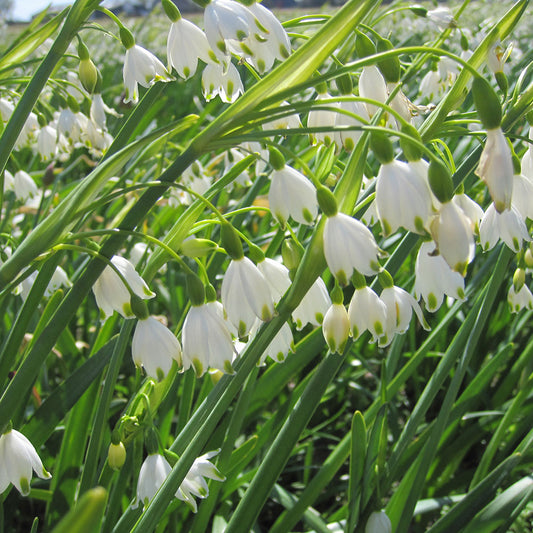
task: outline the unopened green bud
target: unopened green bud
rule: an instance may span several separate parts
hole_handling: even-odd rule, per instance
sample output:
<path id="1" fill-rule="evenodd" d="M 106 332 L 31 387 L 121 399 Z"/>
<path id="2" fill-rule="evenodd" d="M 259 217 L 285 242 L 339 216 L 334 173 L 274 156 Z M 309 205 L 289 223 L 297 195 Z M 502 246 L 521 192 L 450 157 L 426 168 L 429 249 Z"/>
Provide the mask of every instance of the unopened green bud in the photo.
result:
<path id="1" fill-rule="evenodd" d="M 387 164 L 392 162 L 394 158 L 394 153 L 393 146 L 386 134 L 379 132 L 372 132 L 370 139 L 370 146 L 376 157 L 381 164 Z"/>
<path id="2" fill-rule="evenodd" d="M 269 152 L 269 161 L 272 167 L 276 170 L 282 170 L 285 166 L 285 159 L 280 151 L 271 146 L 268 148 Z"/>
<path id="3" fill-rule="evenodd" d="M 524 260 L 525 264 L 528 268 L 533 268 L 533 252 L 530 247 L 528 247 L 525 252 L 524 256 Z"/>
<path id="4" fill-rule="evenodd" d="M 126 49 L 129 49 L 135 46 L 135 40 L 132 33 L 126 28 L 122 25 L 119 30 L 120 39 L 123 45 Z"/>
<path id="5" fill-rule="evenodd" d="M 495 73 L 495 75 L 496 81 L 500 89 L 504 95 L 504 96 L 507 95 L 508 87 L 508 83 L 507 76 L 501 71 L 499 71 Z"/>
<path id="6" fill-rule="evenodd" d="M 326 82 L 319 82 L 315 87 L 316 92 L 320 95 L 326 94 L 328 91 L 328 87 Z"/>
<path id="7" fill-rule="evenodd" d="M 380 284 L 383 289 L 392 287 L 394 286 L 394 282 L 392 277 L 388 271 L 384 269 L 378 274 L 378 279 Z"/>
<path id="8" fill-rule="evenodd" d="M 81 37 L 78 41 L 78 50 L 77 48 L 79 58 L 82 62 L 84 60 L 90 59 L 90 55 L 88 49 L 81 39 Z"/>
<path id="9" fill-rule="evenodd" d="M 194 274 L 187 274 L 186 280 L 187 292 L 192 305 L 197 306 L 204 304 L 205 298 L 205 290 L 204 285 L 198 276 Z"/>
<path id="10" fill-rule="evenodd" d="M 398 56 L 395 56 L 383 59 L 378 62 L 378 66 L 386 81 L 390 83 L 397 83 L 400 79 L 400 62 Z M 377 52 L 386 52 L 394 48 L 391 42 L 387 39 L 381 38 L 377 44 Z"/>
<path id="11" fill-rule="evenodd" d="M 132 313 L 136 316 L 137 319 L 142 320 L 146 320 L 149 316 L 149 312 L 148 307 L 144 299 L 141 298 L 135 294 L 131 295 L 130 305 Z"/>
<path id="12" fill-rule="evenodd" d="M 475 106 L 481 121 L 485 129 L 490 130 L 500 127 L 502 118 L 502 111 L 501 104 L 496 93 L 485 78 L 478 76 L 474 78 L 472 85 L 472 90 Z"/>
<path id="13" fill-rule="evenodd" d="M 324 186 L 320 186 L 317 190 L 317 201 L 319 206 L 322 211 L 327 217 L 331 217 L 337 214 L 338 210 L 337 202 L 334 195 L 329 188 Z"/>
<path id="14" fill-rule="evenodd" d="M 344 74 L 336 79 L 336 85 L 341 95 L 352 95 L 353 91 L 353 85 L 352 80 L 350 74 Z"/>
<path id="15" fill-rule="evenodd" d="M 526 275 L 524 270 L 520 268 L 517 268 L 513 276 L 513 285 L 516 292 L 517 292 L 522 288 L 525 283 L 525 277 Z"/>
<path id="16" fill-rule="evenodd" d="M 80 59 L 79 70 L 78 72 L 80 81 L 85 90 L 90 94 L 93 94 L 98 81 L 98 71 L 96 67 L 90 58 L 84 59 Z"/>
<path id="17" fill-rule="evenodd" d="M 126 450 L 123 443 L 119 440 L 118 443 L 111 443 L 108 449 L 108 464 L 113 470 L 117 470 L 121 469 L 124 464 L 126 457 Z"/>
<path id="18" fill-rule="evenodd" d="M 344 300 L 344 295 L 342 290 L 339 285 L 336 282 L 334 287 L 331 293 L 331 300 L 333 304 L 342 304 Z"/>
<path id="19" fill-rule="evenodd" d="M 409 7 L 410 10 L 416 15 L 420 17 L 426 17 L 427 15 L 428 10 L 422 6 L 418 5 L 414 5 Z"/>
<path id="20" fill-rule="evenodd" d="M 69 94 L 67 98 L 67 104 L 70 109 L 75 113 L 79 112 L 80 108 L 76 98 Z"/>
<path id="21" fill-rule="evenodd" d="M 462 50 L 465 51 L 469 50 L 469 45 L 467 37 L 463 34 L 465 33 L 461 33 L 460 43 L 461 47 Z"/>
<path id="22" fill-rule="evenodd" d="M 228 254 L 232 259 L 237 260 L 242 259 L 244 256 L 242 244 L 241 240 L 236 231 L 233 227 L 229 222 L 225 222 L 221 224 L 221 241 L 222 245 Z"/>
<path id="23" fill-rule="evenodd" d="M 162 0 L 162 5 L 165 12 L 167 16 L 171 21 L 171 22 L 175 22 L 182 18 L 179 10 L 175 4 L 170 0 Z"/>
<path id="24" fill-rule="evenodd" d="M 449 170 L 443 162 L 439 160 L 431 160 L 428 170 L 428 179 L 430 187 L 433 193 L 440 202 L 443 203 L 449 202 L 453 197 L 454 191 L 453 182 Z"/>
<path id="25" fill-rule="evenodd" d="M 402 149 L 407 160 L 411 162 L 418 161 L 422 159 L 422 149 L 416 144 L 410 140 L 400 136 L 400 146 Z M 401 129 L 402 133 L 408 135 L 418 142 L 422 144 L 422 140 L 420 134 L 414 126 L 410 124 L 404 124 Z"/>
<path id="26" fill-rule="evenodd" d="M 373 42 L 367 35 L 362 33 L 358 33 L 356 38 L 355 45 L 355 49 L 358 57 L 363 58 L 367 57 L 376 53 L 376 48 Z"/>
<path id="27" fill-rule="evenodd" d="M 296 269 L 300 263 L 304 252 L 301 246 L 298 245 L 294 240 L 290 239 L 284 239 L 282 246 L 282 254 L 283 262 L 290 271 L 292 271 Z"/>
<path id="28" fill-rule="evenodd" d="M 204 256 L 217 249 L 218 245 L 215 242 L 208 239 L 191 237 L 183 241 L 180 249 L 181 253 L 186 256 L 191 258 Z"/>

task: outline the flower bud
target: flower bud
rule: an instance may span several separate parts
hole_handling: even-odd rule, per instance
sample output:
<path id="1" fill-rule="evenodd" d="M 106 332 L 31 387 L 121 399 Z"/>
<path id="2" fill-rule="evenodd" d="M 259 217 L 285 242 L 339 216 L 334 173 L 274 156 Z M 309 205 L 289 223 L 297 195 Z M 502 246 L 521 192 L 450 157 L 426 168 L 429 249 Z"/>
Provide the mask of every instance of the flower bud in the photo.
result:
<path id="1" fill-rule="evenodd" d="M 517 292 L 522 288 L 525 283 L 525 272 L 523 269 L 519 268 L 515 270 L 515 272 L 513 276 L 513 285 L 516 292 Z"/>
<path id="2" fill-rule="evenodd" d="M 429 184 L 433 193 L 440 202 L 443 203 L 449 202 L 453 197 L 454 188 L 450 174 L 444 163 L 439 160 L 431 160 L 428 170 L 428 176 Z"/>
<path id="3" fill-rule="evenodd" d="M 86 59 L 81 59 L 79 66 L 79 78 L 82 85 L 89 94 L 93 94 L 98 80 L 98 72 L 96 67 L 90 58 Z"/>
<path id="4" fill-rule="evenodd" d="M 528 247 L 525 252 L 524 256 L 524 260 L 525 264 L 528 268 L 533 268 L 533 253 L 530 247 Z"/>
<path id="5" fill-rule="evenodd" d="M 495 92 L 486 79 L 479 76 L 473 79 L 472 90 L 475 106 L 481 121 L 485 129 L 490 130 L 500 127 L 502 116 L 501 104 Z"/>
<path id="6" fill-rule="evenodd" d="M 465 33 L 461 33 L 460 43 L 461 47 L 462 50 L 465 51 L 469 50 L 469 45 L 467 37 L 463 34 Z"/>
<path id="7" fill-rule="evenodd" d="M 427 15 L 428 10 L 422 6 L 418 5 L 414 5 L 409 7 L 410 10 L 416 15 L 420 17 L 426 17 Z"/>
<path id="8" fill-rule="evenodd" d="M 117 443 L 111 443 L 108 449 L 108 464 L 113 470 L 117 470 L 121 469 L 124 464 L 126 457 L 126 450 L 123 443 L 120 441 Z"/>
<path id="9" fill-rule="evenodd" d="M 337 214 L 338 211 L 337 202 L 333 193 L 326 187 L 322 186 L 317 189 L 317 201 L 321 210 L 327 217 L 331 217 Z"/>
<path id="10" fill-rule="evenodd" d="M 162 6 L 167 16 L 171 21 L 171 22 L 175 22 L 182 18 L 179 10 L 175 4 L 170 0 L 162 0 Z"/>
<path id="11" fill-rule="evenodd" d="M 365 527 L 365 533 L 392 533 L 392 525 L 390 520 L 384 510 L 377 512 L 373 512 L 370 516 Z"/>
<path id="12" fill-rule="evenodd" d="M 500 89 L 504 95 L 507 95 L 508 87 L 508 82 L 507 77 L 503 71 L 499 71 L 495 73 L 495 78 L 498 85 Z"/>
<path id="13" fill-rule="evenodd" d="M 128 29 L 123 26 L 121 26 L 119 30 L 120 39 L 124 47 L 128 50 L 134 47 L 135 45 L 135 40 L 132 34 Z"/>
<path id="14" fill-rule="evenodd" d="M 290 271 L 294 271 L 299 265 L 303 255 L 303 250 L 294 240 L 290 239 L 284 239 L 282 246 L 282 254 L 283 262 Z"/>
<path id="15" fill-rule="evenodd" d="M 356 38 L 355 47 L 358 57 L 363 58 L 372 55 L 376 53 L 376 48 L 374 44 L 370 38 L 366 35 L 362 33 L 358 33 Z"/>
<path id="16" fill-rule="evenodd" d="M 402 149 L 406 158 L 408 162 L 419 161 L 422 159 L 422 151 L 419 146 L 404 137 L 400 137 L 400 146 Z M 406 124 L 401 127 L 401 132 L 408 135 L 420 143 L 422 143 L 422 140 L 417 130 L 412 124 Z"/>
<path id="17" fill-rule="evenodd" d="M 387 83 L 397 83 L 400 79 L 400 62 L 398 56 L 393 56 L 379 61 L 378 66 Z M 385 52 L 393 49 L 392 43 L 387 39 L 381 38 L 377 44 L 377 52 Z"/>
<path id="18" fill-rule="evenodd" d="M 189 238 L 183 241 L 180 249 L 182 254 L 186 256 L 191 258 L 204 256 L 213 251 L 219 246 L 214 242 L 208 239 L 198 238 Z"/>
<path id="19" fill-rule="evenodd" d="M 194 306 L 198 306 L 203 304 L 205 300 L 205 290 L 204 285 L 198 276 L 192 274 L 188 274 L 186 278 L 187 290 L 188 295 L 192 305 Z"/>
<path id="20" fill-rule="evenodd" d="M 323 334 L 329 348 L 332 353 L 341 353 L 343 352 L 350 334 L 350 324 L 348 314 L 345 307 L 342 303 L 332 303 L 332 304 L 326 313 L 322 324 Z"/>
<path id="21" fill-rule="evenodd" d="M 231 258 L 236 260 L 241 259 L 244 255 L 241 241 L 236 231 L 230 223 L 226 222 L 221 224 L 221 228 L 220 232 L 221 236 L 221 241 L 222 245 L 228 254 Z"/>
<path id="22" fill-rule="evenodd" d="M 370 146 L 379 162 L 382 164 L 386 164 L 392 162 L 394 158 L 393 146 L 391 142 L 387 136 L 383 133 L 373 132 L 370 139 Z"/>
<path id="23" fill-rule="evenodd" d="M 269 147 L 269 161 L 274 170 L 282 170 L 285 166 L 285 160 L 283 156 L 280 151 L 273 147 Z"/>

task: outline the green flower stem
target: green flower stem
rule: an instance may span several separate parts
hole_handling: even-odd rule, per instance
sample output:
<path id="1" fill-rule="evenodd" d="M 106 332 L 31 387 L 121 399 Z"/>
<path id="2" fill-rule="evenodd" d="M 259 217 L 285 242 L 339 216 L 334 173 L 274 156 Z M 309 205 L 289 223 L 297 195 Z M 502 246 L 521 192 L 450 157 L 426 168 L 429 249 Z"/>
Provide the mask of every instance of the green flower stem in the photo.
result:
<path id="1" fill-rule="evenodd" d="M 176 430 L 179 434 L 185 426 L 186 422 L 189 418 L 194 397 L 195 387 L 197 378 L 192 368 L 183 374 L 183 382 L 180 394 L 180 398 Z"/>
<path id="2" fill-rule="evenodd" d="M 96 470 L 99 463 L 106 423 L 109 416 L 109 408 L 114 391 L 116 382 L 124 354 L 131 337 L 131 334 L 135 320 L 126 320 L 122 325 L 120 335 L 114 349 L 105 379 L 102 393 L 99 399 L 96 413 L 92 428 L 84 466 L 80 483 L 79 493 L 80 495 L 91 488 L 95 484 L 96 478 Z"/>

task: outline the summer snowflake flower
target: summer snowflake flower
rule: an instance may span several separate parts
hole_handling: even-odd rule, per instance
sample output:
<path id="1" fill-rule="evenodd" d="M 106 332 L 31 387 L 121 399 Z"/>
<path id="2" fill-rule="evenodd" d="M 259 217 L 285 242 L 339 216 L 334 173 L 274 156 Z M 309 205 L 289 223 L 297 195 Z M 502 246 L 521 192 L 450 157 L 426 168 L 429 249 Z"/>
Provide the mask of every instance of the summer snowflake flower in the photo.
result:
<path id="1" fill-rule="evenodd" d="M 385 334 L 385 329 L 387 317 L 387 307 L 375 292 L 370 287 L 362 287 L 355 290 L 349 305 L 348 312 L 351 330 L 354 340 L 358 338 L 367 330 L 371 333 L 374 341 L 376 341 Z"/>
<path id="2" fill-rule="evenodd" d="M 25 202 L 29 199 L 35 197 L 39 194 L 39 190 L 32 177 L 26 172 L 22 170 L 20 170 L 15 173 L 13 183 L 14 191 L 17 199 Z"/>
<path id="3" fill-rule="evenodd" d="M 132 318 L 134 315 L 130 306 L 131 295 L 119 276 L 110 266 L 106 266 L 102 273 L 93 286 L 93 291 L 103 320 L 111 316 L 115 310 L 125 318 Z M 143 299 L 149 299 L 155 296 L 129 261 L 119 256 L 113 256 L 111 261 L 124 277 L 128 283 L 134 294 Z"/>
<path id="4" fill-rule="evenodd" d="M 362 222 L 342 213 L 337 214 L 327 218 L 324 230 L 324 252 L 327 264 L 332 274 L 338 279 L 341 284 L 346 285 L 354 270 L 368 276 L 376 274 L 380 269 L 378 260 L 380 251 L 372 233 Z"/>
<path id="5" fill-rule="evenodd" d="M 299 128 L 301 124 L 298 114 L 288 114 L 287 116 L 283 116 L 264 123 L 262 125 L 262 130 L 274 130 L 295 129 Z M 283 110 L 284 107 L 289 107 L 289 103 L 286 101 L 282 101 L 277 108 L 279 110 Z"/>
<path id="6" fill-rule="evenodd" d="M 138 83 L 147 88 L 153 85 L 158 81 L 162 81 L 167 82 L 173 80 L 164 66 L 156 56 L 141 46 L 135 44 L 126 50 L 123 72 L 123 78 L 125 87 L 126 95 L 124 103 L 132 102 L 135 105 L 138 101 Z"/>
<path id="7" fill-rule="evenodd" d="M 378 214 L 385 235 L 389 235 L 401 227 L 416 233 L 424 234 L 432 212 L 432 200 L 428 182 L 421 173 L 419 168 L 413 167 L 408 163 L 396 160 L 382 164 L 378 173 L 376 185 L 376 202 Z"/>
<path id="8" fill-rule="evenodd" d="M 291 284 L 291 282 L 288 269 L 282 264 L 270 258 L 266 258 L 256 265 L 265 278 L 269 286 L 274 303 L 277 303 L 289 288 Z"/>
<path id="9" fill-rule="evenodd" d="M 512 205 L 519 213 L 524 222 L 526 218 L 533 220 L 533 181 L 529 179 L 524 175 L 514 175 L 512 201 Z"/>
<path id="10" fill-rule="evenodd" d="M 183 79 L 187 79 L 196 73 L 199 58 L 205 63 L 209 63 L 212 52 L 204 32 L 193 23 L 183 18 L 180 18 L 172 23 L 169 31 L 167 43 L 167 55 L 169 68 L 173 67 Z"/>
<path id="11" fill-rule="evenodd" d="M 484 251 L 488 251 L 494 247 L 500 239 L 504 241 L 507 246 L 516 253 L 520 251 L 523 240 L 530 241 L 530 239 L 527 228 L 519 213 L 514 206 L 501 212 L 497 211 L 493 202 L 486 211 L 479 227 L 479 232 L 480 242 Z"/>
<path id="12" fill-rule="evenodd" d="M 392 525 L 390 520 L 385 511 L 383 510 L 377 512 L 373 512 L 368 519 L 365 528 L 365 533 L 392 533 Z"/>
<path id="13" fill-rule="evenodd" d="M 159 489 L 172 470 L 170 465 L 166 459 L 160 454 L 155 453 L 147 456 L 140 469 L 136 494 L 136 500 L 132 507 L 136 509 L 141 502 L 145 507 Z"/>
<path id="14" fill-rule="evenodd" d="M 503 133 L 501 128 L 487 130 L 487 139 L 481 155 L 478 167 L 476 173 L 486 184 L 489 190 L 490 195 L 495 205 L 496 209 L 499 213 L 511 207 L 511 203 L 513 187 L 513 167 L 511 150 Z"/>
<path id="15" fill-rule="evenodd" d="M 23 496 L 27 496 L 30 492 L 30 483 L 32 476 L 32 469 L 41 479 L 48 479 L 52 476 L 45 469 L 35 449 L 29 440 L 21 433 L 12 429 L 0 436 L 0 493 L 4 492 L 11 482 Z"/>
<path id="16" fill-rule="evenodd" d="M 354 101 L 346 101 L 339 104 L 340 109 L 351 113 L 355 116 L 351 116 L 343 113 L 337 113 L 336 118 L 336 126 L 361 126 L 370 120 L 366 107 L 362 102 Z M 337 144 L 341 144 L 348 151 L 352 151 L 362 135 L 362 130 L 342 130 L 337 133 L 341 141 Z M 356 116 L 362 118 L 361 122 Z"/>
<path id="17" fill-rule="evenodd" d="M 425 302 L 427 310 L 431 312 L 437 311 L 442 304 L 444 295 L 445 295 L 461 300 L 465 300 L 464 283 L 464 278 L 457 272 L 453 271 L 441 255 L 436 254 L 436 245 L 432 242 L 424 242 L 421 246 L 415 264 L 415 279 L 414 292 L 417 297 L 421 296 Z"/>
<path id="18" fill-rule="evenodd" d="M 318 277 L 309 290 L 304 296 L 297 308 L 293 311 L 292 316 L 298 330 L 301 330 L 305 325 L 309 323 L 314 326 L 318 326 L 322 324 L 324 316 L 331 305 L 331 300 L 325 284 L 322 278 Z"/>
<path id="19" fill-rule="evenodd" d="M 285 224 L 290 216 L 297 222 L 301 224 L 311 224 L 318 214 L 318 208 L 316 198 L 316 189 L 312 183 L 300 172 L 289 166 L 285 165 L 281 170 L 273 170 L 271 176 L 271 180 L 268 198 L 272 214 L 281 225 Z"/>
<path id="20" fill-rule="evenodd" d="M 316 109 L 313 106 L 309 112 L 307 123 L 307 128 L 316 128 L 321 127 L 330 129 L 330 131 L 315 132 L 311 133 L 311 138 L 314 143 L 319 142 L 328 146 L 336 140 L 336 136 L 334 130 L 336 122 L 337 116 L 335 109 L 339 107 L 339 102 L 334 102 L 328 103 L 328 100 L 334 98 L 328 93 L 320 93 L 318 96 L 318 100 L 317 105 L 323 106 L 327 106 L 334 109 Z"/>
<path id="21" fill-rule="evenodd" d="M 332 353 L 342 353 L 348 339 L 350 332 L 350 323 L 348 314 L 343 304 L 339 303 L 333 303 L 325 314 L 322 326 L 323 334 L 329 348 Z"/>
<path id="22" fill-rule="evenodd" d="M 240 337 L 248 334 L 253 325 L 256 317 L 264 321 L 270 320 L 274 314 L 273 302 L 268 284 L 256 265 L 249 258 L 244 257 L 232 260 L 227 270 L 222 283 L 221 292 L 222 304 L 230 322 L 236 327 Z"/>
<path id="23" fill-rule="evenodd" d="M 517 291 L 512 283 L 508 293 L 508 302 L 512 313 L 516 313 L 523 309 L 533 310 L 533 295 L 530 290 L 525 284 Z"/>
<path id="24" fill-rule="evenodd" d="M 360 76 L 358 85 L 359 89 L 359 93 L 361 97 L 371 99 L 383 103 L 387 102 L 388 96 L 388 92 L 386 82 L 378 68 L 374 65 L 364 67 Z M 369 116 L 372 117 L 381 108 L 369 103 L 365 103 Z"/>
<path id="25" fill-rule="evenodd" d="M 199 378 L 209 367 L 228 373 L 233 373 L 232 362 L 234 355 L 232 339 L 225 322 L 218 313 L 213 301 L 197 306 L 192 306 L 185 319 L 182 331 L 183 353 L 183 371 L 187 370 L 191 365 Z"/>
<path id="26" fill-rule="evenodd" d="M 218 95 L 224 103 L 232 103 L 245 91 L 238 71 L 235 66 L 230 62 L 226 69 L 222 64 L 209 63 L 205 68 L 202 75 L 202 85 L 204 98 L 209 101 Z"/>
<path id="27" fill-rule="evenodd" d="M 55 157 L 57 150 L 57 142 L 58 132 L 52 125 L 47 125 L 40 129 L 37 135 L 37 149 L 40 156 L 42 160 L 46 160 Z"/>

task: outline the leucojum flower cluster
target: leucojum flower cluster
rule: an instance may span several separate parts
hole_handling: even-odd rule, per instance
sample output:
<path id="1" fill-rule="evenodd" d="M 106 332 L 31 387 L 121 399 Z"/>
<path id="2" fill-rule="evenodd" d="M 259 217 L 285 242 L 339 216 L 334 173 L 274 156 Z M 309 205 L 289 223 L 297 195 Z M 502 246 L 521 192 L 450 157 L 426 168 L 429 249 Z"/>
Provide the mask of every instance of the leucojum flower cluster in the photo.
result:
<path id="1" fill-rule="evenodd" d="M 434 54 L 419 79 L 400 59 L 402 51 L 367 25 L 350 32 L 335 50 L 335 60 L 310 69 L 301 34 L 292 35 L 262 3 L 213 0 L 203 7 L 203 30 L 182 15 L 172 0 L 161 1 L 169 22 L 166 65 L 111 11 L 100 9 L 119 27 L 114 38 L 123 45 L 123 92 L 112 110 L 112 92 L 90 55 L 90 25 L 76 36 L 77 74 L 71 68 L 65 80 L 50 78 L 17 135 L 3 176 L 1 261 L 10 284 L 7 291 L 29 328 L 32 308 L 40 306 L 48 318 L 75 294 L 85 272 L 95 267 L 86 313 L 94 349 L 65 335 L 56 349 L 70 342 L 92 356 L 110 341 L 110 369 L 103 386 L 100 415 L 110 424 L 88 447 L 99 455 L 105 441 L 108 452 L 101 475 L 143 463 L 132 475 L 137 483 L 127 513 L 147 511 L 173 482 L 185 445 L 171 444 L 170 427 L 184 429 L 194 403 L 209 402 L 209 387 L 230 383 L 255 353 L 254 367 L 289 360 L 303 336 L 320 327 L 328 356 L 357 357 L 355 347 L 370 343 L 374 354 L 384 359 L 394 342 L 411 328 L 430 331 L 431 315 L 467 303 L 475 258 L 502 244 L 515 254 L 514 274 L 508 280 L 508 302 L 512 314 L 533 307 L 528 281 L 533 262 L 530 227 L 533 216 L 533 126 L 515 139 L 508 135 L 510 124 L 503 116 L 508 97 L 501 42 L 474 54 L 448 8 L 412 10 L 444 35 L 460 36 L 461 53 Z M 196 455 L 172 495 L 197 513 L 197 500 L 209 497 L 209 478 L 218 495 L 226 476 L 235 481 L 222 431 L 204 439 L 205 453 Z M 0 437 L 0 491 L 13 484 L 22 495 L 29 495 L 32 470 L 44 481 L 50 477 L 30 440 L 25 436 L 21 413 L 15 413 Z M 155 90 L 177 87 L 191 91 L 199 81 L 204 101 L 195 97 L 196 113 L 158 130 Z M 464 135 L 466 148 L 475 143 L 476 167 L 463 173 L 463 162 L 428 130 L 442 109 L 449 109 L 450 131 Z M 297 89 L 280 79 L 252 105 L 253 93 L 286 65 L 299 65 L 306 71 Z M 16 110 L 25 103 L 21 86 L 0 93 L 0 114 L 4 127 L 17 119 Z M 374 498 L 365 516 L 366 532 L 393 531 L 381 499 Z M 170 402 L 181 378 L 190 396 L 180 398 L 179 420 L 156 418 L 160 403 Z M 23 376 L 39 331 L 54 327 L 47 320 L 26 339 L 30 356 L 5 360 Z M 464 117 L 441 103 L 456 90 L 474 106 Z M 25 268 L 8 277 L 28 238 L 37 251 Z M 133 398 L 123 397 L 109 413 L 113 391 L 122 395 L 121 379 L 136 384 Z M 217 137 L 202 137 L 200 119 L 228 127 Z M 400 240 L 411 242 L 411 259 L 398 268 Z M 122 114 L 146 108 L 120 131 Z M 70 165 L 85 164 L 85 175 L 71 181 Z M 136 125 L 147 128 L 146 141 L 133 138 Z M 206 384 L 196 399 L 194 380 L 207 376 Z M 5 355 L 12 352 L 17 332 L 4 341 Z M 41 261 L 58 258 L 47 278 Z M 80 485 L 85 488 L 91 473 L 87 466 Z M 74 195 L 62 205 L 63 187 Z M 206 421 L 211 413 L 203 411 L 194 424 Z M 155 162 L 136 170 L 146 156 Z M 120 362 L 128 349 L 133 361 Z M 120 324 L 120 338 L 110 337 Z"/>

